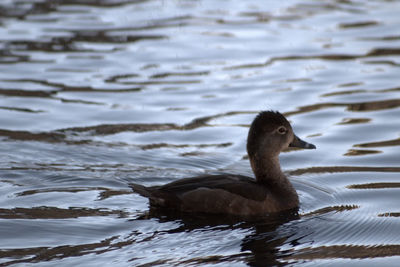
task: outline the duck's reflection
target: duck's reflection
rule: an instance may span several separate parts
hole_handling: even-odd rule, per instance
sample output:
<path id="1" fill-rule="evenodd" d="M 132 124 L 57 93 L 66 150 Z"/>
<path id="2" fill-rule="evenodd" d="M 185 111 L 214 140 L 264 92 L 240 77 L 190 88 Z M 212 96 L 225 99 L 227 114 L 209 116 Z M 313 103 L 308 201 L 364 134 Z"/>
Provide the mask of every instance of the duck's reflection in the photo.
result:
<path id="1" fill-rule="evenodd" d="M 170 233 L 185 232 L 204 229 L 224 230 L 228 230 L 232 231 L 240 229 L 249 232 L 241 241 L 241 253 L 228 256 L 214 256 L 215 262 L 227 262 L 244 261 L 250 266 L 278 266 L 285 265 L 279 248 L 294 234 L 289 231 L 279 231 L 278 228 L 282 225 L 288 222 L 299 218 L 297 209 L 266 216 L 248 217 L 245 218 L 241 217 L 204 214 L 182 213 L 167 211 L 165 209 L 151 208 L 148 212 L 137 219 L 156 219 L 160 222 L 178 221 L 180 226 L 169 231 Z M 197 258 L 185 261 L 186 264 L 191 263 L 209 263 L 210 259 L 208 258 Z"/>

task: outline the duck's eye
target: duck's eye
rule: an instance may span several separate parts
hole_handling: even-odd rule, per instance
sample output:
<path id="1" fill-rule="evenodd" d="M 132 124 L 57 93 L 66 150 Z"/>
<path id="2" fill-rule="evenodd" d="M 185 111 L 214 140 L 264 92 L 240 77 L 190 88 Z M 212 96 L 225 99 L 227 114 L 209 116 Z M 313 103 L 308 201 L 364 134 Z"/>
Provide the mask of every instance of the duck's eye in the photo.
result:
<path id="1" fill-rule="evenodd" d="M 277 133 L 284 135 L 282 134 L 286 134 L 287 130 L 284 126 L 280 126 L 277 131 L 279 132 Z"/>

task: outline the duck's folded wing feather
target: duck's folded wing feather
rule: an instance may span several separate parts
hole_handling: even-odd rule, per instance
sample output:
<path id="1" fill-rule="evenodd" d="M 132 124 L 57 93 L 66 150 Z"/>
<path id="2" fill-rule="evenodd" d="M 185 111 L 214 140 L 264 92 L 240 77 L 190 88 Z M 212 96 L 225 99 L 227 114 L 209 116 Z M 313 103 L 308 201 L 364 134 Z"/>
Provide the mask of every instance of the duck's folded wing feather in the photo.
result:
<path id="1" fill-rule="evenodd" d="M 215 189 L 226 191 L 234 195 L 237 195 L 249 200 L 262 201 L 266 198 L 269 193 L 268 188 L 259 184 L 253 179 L 245 176 L 237 175 L 213 175 L 211 176 L 202 176 L 198 177 L 181 179 L 177 181 L 158 187 L 157 190 L 163 192 L 167 193 L 172 194 L 178 197 L 184 194 L 200 189 L 200 188 Z M 212 194 L 212 191 L 209 193 Z"/>

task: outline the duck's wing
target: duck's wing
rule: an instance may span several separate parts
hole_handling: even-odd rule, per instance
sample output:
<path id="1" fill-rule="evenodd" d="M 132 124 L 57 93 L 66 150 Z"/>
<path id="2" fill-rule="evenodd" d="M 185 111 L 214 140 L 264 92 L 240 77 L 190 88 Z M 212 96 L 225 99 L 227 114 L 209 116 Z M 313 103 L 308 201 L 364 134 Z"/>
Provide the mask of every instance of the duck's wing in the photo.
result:
<path id="1" fill-rule="evenodd" d="M 269 192 L 266 187 L 259 184 L 252 178 L 240 175 L 235 175 L 228 174 L 224 175 L 212 175 L 202 176 L 190 178 L 181 179 L 174 182 L 169 183 L 158 188 L 159 190 L 177 195 L 181 195 L 186 194 L 191 191 L 197 190 L 201 188 L 213 189 L 217 189 L 226 191 L 233 194 L 241 196 L 245 198 L 257 201 L 262 201 L 265 199 Z"/>
<path id="2" fill-rule="evenodd" d="M 267 188 L 259 184 L 253 179 L 245 176 L 237 175 L 212 175 L 210 176 L 203 176 L 190 178 L 186 178 L 175 181 L 162 186 L 147 187 L 135 184 L 130 184 L 133 190 L 143 196 L 149 198 L 151 205 L 173 207 L 179 209 L 183 206 L 191 205 L 195 209 L 207 203 L 214 203 L 218 205 L 241 199 L 252 201 L 264 201 L 269 193 Z"/>

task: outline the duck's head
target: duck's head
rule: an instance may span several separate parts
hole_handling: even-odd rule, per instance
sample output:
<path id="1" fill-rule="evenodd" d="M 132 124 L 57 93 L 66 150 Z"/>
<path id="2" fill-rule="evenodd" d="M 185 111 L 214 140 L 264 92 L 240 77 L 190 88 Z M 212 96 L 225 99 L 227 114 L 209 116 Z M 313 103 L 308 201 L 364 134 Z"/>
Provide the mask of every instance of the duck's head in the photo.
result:
<path id="1" fill-rule="evenodd" d="M 295 135 L 291 126 L 287 120 L 281 113 L 272 111 L 263 111 L 258 114 L 252 123 L 249 131 L 247 143 L 247 149 L 250 159 L 257 157 L 277 157 L 281 151 L 289 147 L 297 147 L 307 149 L 316 149 L 315 145 L 305 142 Z"/>

